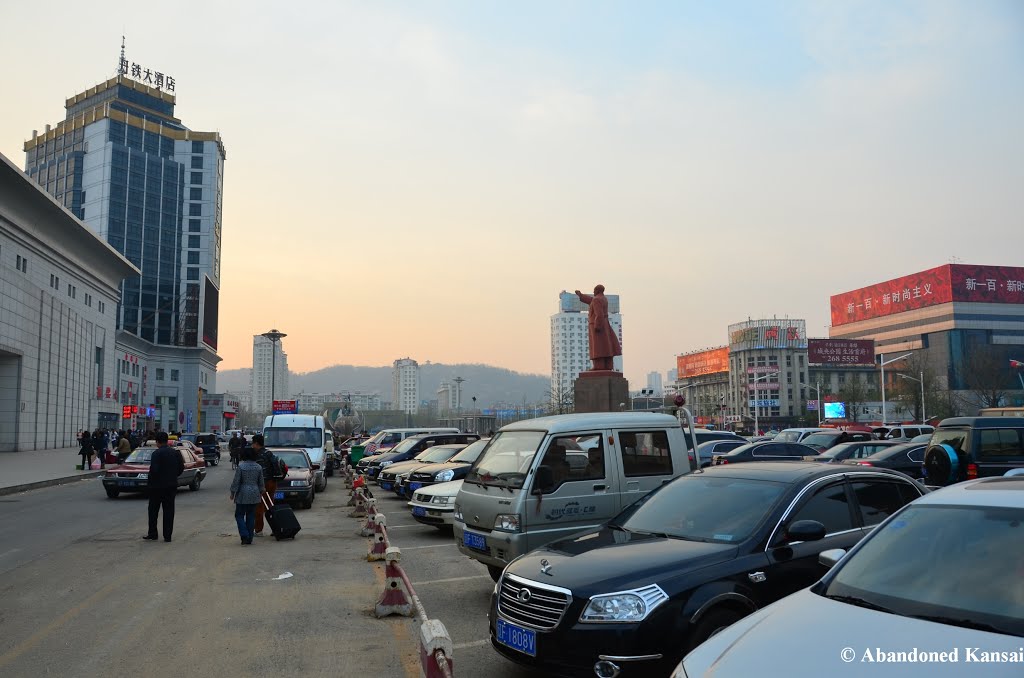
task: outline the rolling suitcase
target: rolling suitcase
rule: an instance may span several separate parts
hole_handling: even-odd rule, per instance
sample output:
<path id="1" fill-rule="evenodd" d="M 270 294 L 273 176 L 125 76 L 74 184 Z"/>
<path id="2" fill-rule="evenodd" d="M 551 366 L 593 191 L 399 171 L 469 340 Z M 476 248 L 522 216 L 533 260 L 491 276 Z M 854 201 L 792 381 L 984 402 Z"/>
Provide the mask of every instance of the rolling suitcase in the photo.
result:
<path id="1" fill-rule="evenodd" d="M 265 510 L 264 516 L 276 540 L 294 538 L 301 528 L 291 507 L 285 504 L 275 505 L 268 492 L 264 492 L 261 497 Z"/>

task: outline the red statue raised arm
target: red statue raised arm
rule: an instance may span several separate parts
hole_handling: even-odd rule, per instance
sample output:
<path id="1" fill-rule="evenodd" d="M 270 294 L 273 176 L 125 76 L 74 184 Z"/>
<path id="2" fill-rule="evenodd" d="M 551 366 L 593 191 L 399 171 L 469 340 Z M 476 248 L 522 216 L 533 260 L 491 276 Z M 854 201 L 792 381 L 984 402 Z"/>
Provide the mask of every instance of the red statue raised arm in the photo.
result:
<path id="1" fill-rule="evenodd" d="M 589 350 L 594 370 L 614 370 L 613 363 L 614 356 L 622 355 L 621 345 L 615 332 L 610 323 L 608 315 L 608 301 L 604 294 L 605 287 L 599 284 L 594 288 L 594 295 L 583 294 L 579 289 L 574 291 L 582 302 L 589 306 L 588 318 L 589 334 Z"/>

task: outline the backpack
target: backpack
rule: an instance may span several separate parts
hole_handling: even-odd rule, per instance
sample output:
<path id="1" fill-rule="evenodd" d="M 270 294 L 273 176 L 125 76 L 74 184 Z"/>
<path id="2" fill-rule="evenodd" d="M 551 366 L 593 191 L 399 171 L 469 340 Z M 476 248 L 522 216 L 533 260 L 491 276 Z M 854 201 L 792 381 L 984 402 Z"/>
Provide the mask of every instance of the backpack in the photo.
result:
<path id="1" fill-rule="evenodd" d="M 274 479 L 282 479 L 286 477 L 288 469 L 285 463 L 276 455 L 271 455 L 271 474 Z"/>

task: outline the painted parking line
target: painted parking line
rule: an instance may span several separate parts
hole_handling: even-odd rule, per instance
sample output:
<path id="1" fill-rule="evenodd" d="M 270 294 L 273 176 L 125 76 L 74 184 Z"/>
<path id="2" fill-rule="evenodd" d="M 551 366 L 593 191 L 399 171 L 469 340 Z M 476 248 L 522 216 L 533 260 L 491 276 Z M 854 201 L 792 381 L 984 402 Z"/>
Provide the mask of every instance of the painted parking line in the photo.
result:
<path id="1" fill-rule="evenodd" d="M 451 543 L 439 544 L 418 546 L 406 547 L 400 547 L 400 550 L 403 551 L 434 548 L 450 547 L 454 547 L 457 545 L 453 542 Z"/>
<path id="2" fill-rule="evenodd" d="M 485 640 L 481 640 L 455 644 L 452 646 L 454 650 L 466 649 L 490 645 L 490 640 L 486 639 Z"/>
<path id="3" fill-rule="evenodd" d="M 413 582 L 413 586 L 420 586 L 436 584 L 458 582 L 479 579 L 490 579 L 490 575 L 479 575 L 475 576 L 469 576 L 443 579 L 418 582 Z"/>

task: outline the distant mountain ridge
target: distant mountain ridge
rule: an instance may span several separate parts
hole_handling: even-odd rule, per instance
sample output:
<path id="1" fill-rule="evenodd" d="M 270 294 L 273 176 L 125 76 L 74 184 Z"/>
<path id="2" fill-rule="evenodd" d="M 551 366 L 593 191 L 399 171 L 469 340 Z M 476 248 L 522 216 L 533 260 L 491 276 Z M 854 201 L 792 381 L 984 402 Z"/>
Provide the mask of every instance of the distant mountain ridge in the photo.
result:
<path id="1" fill-rule="evenodd" d="M 456 377 L 463 377 L 463 408 L 473 407 L 472 397 L 477 397 L 476 406 L 483 408 L 497 403 L 530 404 L 546 401 L 549 397 L 550 381 L 548 376 L 519 373 L 503 368 L 479 364 L 454 364 L 429 363 L 420 365 L 420 400 L 434 400 L 441 381 L 449 381 Z M 391 401 L 392 366 L 375 367 L 344 365 L 335 365 L 311 372 L 291 374 L 289 388 L 293 395 L 303 392 L 312 393 L 330 393 L 344 390 L 378 392 L 383 400 Z M 251 368 L 218 371 L 216 389 L 220 392 L 233 392 L 249 390 Z"/>

